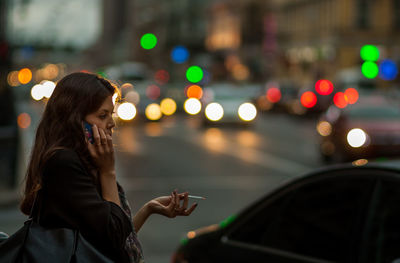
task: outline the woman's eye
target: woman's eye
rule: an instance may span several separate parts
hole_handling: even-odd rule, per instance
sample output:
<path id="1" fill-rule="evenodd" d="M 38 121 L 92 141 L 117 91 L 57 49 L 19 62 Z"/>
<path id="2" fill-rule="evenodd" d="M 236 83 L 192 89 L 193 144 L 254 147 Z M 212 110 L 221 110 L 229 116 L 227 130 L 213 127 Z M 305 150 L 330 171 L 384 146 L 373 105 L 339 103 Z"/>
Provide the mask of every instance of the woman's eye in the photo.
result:
<path id="1" fill-rule="evenodd" d="M 105 115 L 102 115 L 101 114 L 100 119 L 104 119 L 108 116 Z"/>

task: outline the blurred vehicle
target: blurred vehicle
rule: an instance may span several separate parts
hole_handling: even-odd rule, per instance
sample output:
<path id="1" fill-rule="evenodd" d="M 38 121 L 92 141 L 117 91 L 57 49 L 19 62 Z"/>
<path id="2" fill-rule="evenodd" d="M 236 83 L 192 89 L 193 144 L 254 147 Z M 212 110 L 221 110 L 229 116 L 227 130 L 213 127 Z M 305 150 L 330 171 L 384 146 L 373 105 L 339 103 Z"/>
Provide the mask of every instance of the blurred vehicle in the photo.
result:
<path id="1" fill-rule="evenodd" d="M 172 256 L 171 263 L 236 262 L 302 262 L 306 263 L 329 262 L 369 263 L 398 262 L 400 258 L 398 247 L 400 240 L 400 211 L 397 206 L 400 201 L 400 163 L 384 164 L 379 163 L 362 165 L 363 161 L 352 164 L 344 164 L 323 168 L 293 180 L 266 195 L 237 214 L 229 217 L 220 223 L 189 232 Z"/>
<path id="2" fill-rule="evenodd" d="M 107 77 L 112 80 L 126 82 L 131 82 L 133 85 L 135 82 L 144 81 L 148 79 L 150 73 L 148 67 L 144 64 L 140 62 L 130 61 L 126 61 L 119 64 L 110 65 L 104 68 L 103 71 Z"/>
<path id="3" fill-rule="evenodd" d="M 274 81 L 268 82 L 254 100 L 256 106 L 259 111 L 271 111 L 293 113 L 293 105 L 297 99 L 299 89 L 292 81 L 288 80 L 283 80 L 278 82 Z"/>
<path id="4" fill-rule="evenodd" d="M 293 114 L 301 115 L 306 114 L 310 115 L 320 114 L 328 109 L 333 103 L 333 98 L 336 92 L 333 92 L 327 95 L 322 95 L 316 92 L 315 91 L 315 84 L 309 84 L 300 89 L 299 91 L 297 100 L 293 104 L 291 109 Z M 306 100 L 304 95 L 308 93 L 313 94 L 311 98 L 308 95 Z"/>
<path id="5" fill-rule="evenodd" d="M 320 152 L 324 161 L 335 161 L 333 162 L 347 161 L 362 158 L 370 158 L 394 156 L 400 156 L 400 109 L 399 105 L 390 103 L 389 101 L 381 97 L 376 96 L 362 99 L 354 105 L 350 105 L 343 109 L 339 109 L 332 105 L 320 118 L 317 124 L 317 130 L 320 136 Z"/>
<path id="6" fill-rule="evenodd" d="M 202 116 L 203 124 L 208 125 L 212 124 L 219 125 L 223 123 L 248 125 L 252 123 L 256 120 L 257 112 L 255 105 L 251 102 L 256 90 L 254 87 L 238 87 L 228 84 L 215 84 L 204 89 L 204 95 L 201 100 L 203 106 L 202 111 Z"/>
<path id="7" fill-rule="evenodd" d="M 139 84 L 134 86 L 129 83 L 124 83 L 121 87 L 122 102 L 133 104 L 135 113 L 134 119 L 140 121 L 157 121 L 161 120 L 163 115 L 161 111 L 160 103 L 162 98 L 161 89 L 160 87 L 154 84 L 150 84 L 150 82 L 142 82 Z M 131 119 L 127 120 L 131 122 Z M 119 111 L 117 109 L 117 114 Z"/>

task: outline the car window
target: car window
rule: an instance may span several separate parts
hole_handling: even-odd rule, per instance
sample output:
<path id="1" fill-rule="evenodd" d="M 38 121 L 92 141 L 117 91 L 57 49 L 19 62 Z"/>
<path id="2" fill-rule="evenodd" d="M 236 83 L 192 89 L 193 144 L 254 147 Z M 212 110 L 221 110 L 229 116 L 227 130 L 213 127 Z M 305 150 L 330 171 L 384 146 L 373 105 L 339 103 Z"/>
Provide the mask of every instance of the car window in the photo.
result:
<path id="1" fill-rule="evenodd" d="M 369 252 L 365 254 L 362 262 L 374 262 L 379 263 L 388 262 L 400 262 L 400 184 L 398 180 L 390 179 L 382 179 L 376 186 L 373 202 L 374 206 L 370 209 L 372 214 L 366 233 L 366 248 L 362 250 Z"/>
<path id="2" fill-rule="evenodd" d="M 264 247 L 277 249 L 322 260 L 341 262 L 352 262 L 353 253 L 356 249 L 353 246 L 356 235 L 361 229 L 368 198 L 372 191 L 374 181 L 372 176 L 365 178 L 356 175 L 352 176 L 328 176 L 322 179 L 314 180 L 291 190 L 263 208 L 255 214 L 239 228 L 233 232 L 230 238 L 239 241 L 259 245 Z"/>

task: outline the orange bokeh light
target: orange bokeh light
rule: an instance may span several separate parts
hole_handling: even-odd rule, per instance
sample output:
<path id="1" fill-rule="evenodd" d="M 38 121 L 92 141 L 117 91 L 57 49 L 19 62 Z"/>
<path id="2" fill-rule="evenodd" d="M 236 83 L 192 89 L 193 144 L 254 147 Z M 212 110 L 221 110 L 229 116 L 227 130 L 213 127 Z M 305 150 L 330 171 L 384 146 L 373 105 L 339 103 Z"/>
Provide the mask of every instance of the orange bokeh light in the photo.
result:
<path id="1" fill-rule="evenodd" d="M 203 95 L 203 91 L 201 87 L 197 85 L 191 85 L 187 90 L 187 92 L 186 93 L 188 98 L 194 98 L 201 99 Z"/>
<path id="2" fill-rule="evenodd" d="M 312 92 L 310 91 L 308 91 L 303 93 L 300 100 L 302 105 L 307 108 L 312 108 L 317 103 L 317 99 L 316 95 Z"/>
<path id="3" fill-rule="evenodd" d="M 359 93 L 358 92 L 355 88 L 350 88 L 346 89 L 344 93 L 347 99 L 347 101 L 349 104 L 353 104 L 357 102 L 359 97 Z"/>
<path id="4" fill-rule="evenodd" d="M 32 79 L 32 74 L 31 70 L 27 68 L 24 68 L 20 70 L 18 74 L 18 79 L 21 84 L 25 84 L 29 83 Z"/>
<path id="5" fill-rule="evenodd" d="M 337 92 L 334 96 L 333 101 L 335 105 L 339 108 L 345 108 L 347 106 L 348 102 L 347 96 L 342 92 Z"/>
<path id="6" fill-rule="evenodd" d="M 17 123 L 20 128 L 25 129 L 29 127 L 31 123 L 31 118 L 29 114 L 25 113 L 22 113 L 18 115 L 17 119 Z"/>

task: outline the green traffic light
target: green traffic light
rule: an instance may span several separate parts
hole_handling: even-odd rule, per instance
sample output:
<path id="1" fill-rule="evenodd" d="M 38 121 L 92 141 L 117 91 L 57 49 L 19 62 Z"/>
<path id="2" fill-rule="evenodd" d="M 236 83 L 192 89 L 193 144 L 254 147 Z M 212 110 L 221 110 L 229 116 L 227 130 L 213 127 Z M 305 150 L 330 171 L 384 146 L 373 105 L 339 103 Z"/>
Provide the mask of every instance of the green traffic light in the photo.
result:
<path id="1" fill-rule="evenodd" d="M 377 61 L 379 58 L 379 50 L 376 46 L 372 45 L 365 45 L 361 48 L 360 53 L 360 55 L 363 60 L 368 61 Z"/>
<path id="2" fill-rule="evenodd" d="M 196 83 L 202 80 L 204 73 L 203 75 L 203 70 L 198 66 L 193 66 L 189 67 L 186 73 L 186 76 L 189 81 L 193 83 Z"/>
<path id="3" fill-rule="evenodd" d="M 157 43 L 157 38 L 154 34 L 148 33 L 142 36 L 140 41 L 142 48 L 147 49 L 147 50 L 151 49 L 155 47 Z"/>
<path id="4" fill-rule="evenodd" d="M 376 63 L 369 61 L 363 63 L 361 70 L 363 74 L 366 78 L 371 79 L 375 78 L 378 74 L 379 73 L 379 69 Z"/>

